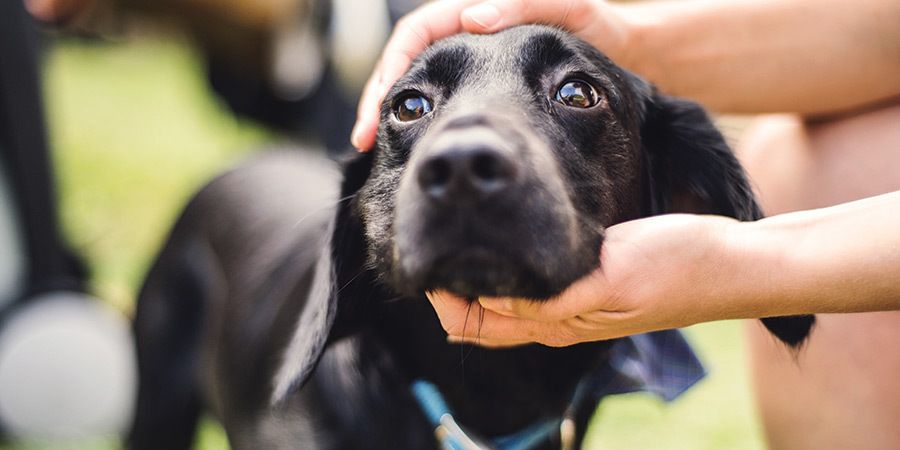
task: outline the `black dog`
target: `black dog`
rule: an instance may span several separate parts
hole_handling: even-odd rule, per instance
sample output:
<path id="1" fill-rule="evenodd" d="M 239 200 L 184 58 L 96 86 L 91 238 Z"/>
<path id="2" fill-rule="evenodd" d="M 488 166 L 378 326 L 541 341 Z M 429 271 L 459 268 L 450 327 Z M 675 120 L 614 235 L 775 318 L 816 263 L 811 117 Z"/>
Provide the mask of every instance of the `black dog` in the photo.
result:
<path id="1" fill-rule="evenodd" d="M 751 221 L 761 216 L 741 168 L 704 112 L 695 104 L 660 95 L 643 81 L 619 68 L 592 47 L 556 29 L 528 25 L 489 36 L 456 36 L 433 45 L 392 89 L 384 104 L 377 149 L 346 164 L 340 194 L 337 173 L 312 159 L 293 154 L 269 154 L 214 181 L 191 202 L 147 279 L 139 300 L 135 327 L 139 357 L 140 387 L 137 417 L 130 439 L 132 448 L 173 449 L 189 447 L 199 412 L 207 407 L 224 425 L 234 448 L 437 449 L 434 430 L 442 398 L 471 435 L 490 440 L 563 415 L 568 408 L 568 432 L 549 431 L 535 442 L 537 449 L 579 444 L 596 402 L 570 403 L 581 379 L 604 364 L 610 341 L 554 349 L 537 345 L 495 351 L 449 344 L 423 292 L 442 287 L 464 296 L 503 295 L 542 299 L 557 293 L 596 266 L 605 227 L 629 219 L 676 211 L 714 213 Z M 797 347 L 811 329 L 813 317 L 764 319 L 764 323 L 780 340 Z M 468 445 L 453 423 L 442 422 L 437 434 L 453 435 L 457 446 Z M 473 315 L 470 326 L 477 333 L 478 319 Z"/>

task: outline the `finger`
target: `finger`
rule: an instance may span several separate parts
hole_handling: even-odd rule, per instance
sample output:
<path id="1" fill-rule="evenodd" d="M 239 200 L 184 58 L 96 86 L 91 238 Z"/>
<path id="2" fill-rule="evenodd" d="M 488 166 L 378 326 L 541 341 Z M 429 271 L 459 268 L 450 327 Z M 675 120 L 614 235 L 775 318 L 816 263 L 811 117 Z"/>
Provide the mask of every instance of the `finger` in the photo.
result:
<path id="1" fill-rule="evenodd" d="M 600 311 L 609 311 L 614 308 L 615 300 L 615 295 L 601 269 L 597 269 L 586 276 L 578 280 L 559 295 L 543 301 L 509 298 L 479 298 L 479 304 L 485 309 L 500 315 L 543 322 L 556 322 L 569 319 L 584 314 Z"/>
<path id="2" fill-rule="evenodd" d="M 379 89 L 381 61 L 379 62 L 372 75 L 366 83 L 358 106 L 356 123 L 355 123 L 351 133 L 351 144 L 361 152 L 366 152 L 372 148 L 376 139 L 378 118 L 380 114 L 380 104 L 382 100 L 383 94 L 376 94 Z"/>
<path id="3" fill-rule="evenodd" d="M 536 0 L 490 0 L 466 9 L 461 14 L 461 20 L 463 27 L 466 31 L 477 33 L 489 33 L 494 32 L 517 25 L 532 23 L 541 23 L 555 25 L 574 33 L 581 31 L 595 20 L 597 6 L 592 2 L 585 0 L 540 1 Z"/>
<path id="4" fill-rule="evenodd" d="M 357 121 L 350 139 L 356 148 L 365 151 L 373 146 L 377 132 L 379 107 L 389 89 L 409 67 L 414 59 L 424 50 L 435 41 L 461 32 L 460 14 L 463 9 L 482 0 L 462 0 L 458 1 L 441 1 L 427 4 L 419 8 L 398 21 L 383 51 L 378 67 L 367 82 L 358 107 Z"/>
<path id="5" fill-rule="evenodd" d="M 487 341 L 543 342 L 554 335 L 551 324 L 544 323 L 503 316 L 483 309 L 477 302 L 473 303 L 444 291 L 434 291 L 427 295 L 439 318 L 442 326 L 449 335 L 465 338 L 480 339 Z"/>

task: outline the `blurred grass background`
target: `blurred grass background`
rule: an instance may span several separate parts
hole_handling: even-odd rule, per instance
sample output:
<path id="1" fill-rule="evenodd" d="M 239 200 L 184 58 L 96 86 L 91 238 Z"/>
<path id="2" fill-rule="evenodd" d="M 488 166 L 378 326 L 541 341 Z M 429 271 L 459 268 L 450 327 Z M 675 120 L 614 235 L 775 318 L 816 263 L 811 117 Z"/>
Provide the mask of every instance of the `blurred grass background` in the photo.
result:
<path id="1" fill-rule="evenodd" d="M 197 53 L 182 39 L 151 37 L 114 43 L 62 40 L 51 45 L 45 55 L 45 94 L 65 233 L 70 243 L 89 263 L 93 291 L 122 311 L 130 315 L 134 295 L 150 262 L 179 211 L 193 191 L 218 172 L 278 136 L 255 125 L 235 118 L 209 91 Z M 726 322 L 694 327 L 687 332 L 710 370 L 710 376 L 669 406 L 645 394 L 623 395 L 604 401 L 589 432 L 588 449 L 764 449 L 760 426 L 752 404 L 740 323 Z M 198 449 L 227 449 L 227 442 L 217 425 L 208 420 L 201 428 Z M 115 443 L 105 442 L 93 448 L 116 448 Z"/>

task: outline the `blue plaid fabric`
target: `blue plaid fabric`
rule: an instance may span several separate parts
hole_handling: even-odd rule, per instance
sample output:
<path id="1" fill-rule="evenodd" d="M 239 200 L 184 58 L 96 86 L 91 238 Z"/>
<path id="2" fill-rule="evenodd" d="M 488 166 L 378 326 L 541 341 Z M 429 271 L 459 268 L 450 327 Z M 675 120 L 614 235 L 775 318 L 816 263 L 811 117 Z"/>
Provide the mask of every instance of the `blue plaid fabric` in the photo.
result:
<path id="1" fill-rule="evenodd" d="M 700 380 L 706 375 L 706 370 L 679 330 L 666 330 L 632 336 L 617 341 L 612 348 L 607 370 L 598 370 L 590 383 L 590 390 L 597 400 L 605 396 L 640 391 L 646 391 L 657 395 L 666 401 L 672 401 Z"/>

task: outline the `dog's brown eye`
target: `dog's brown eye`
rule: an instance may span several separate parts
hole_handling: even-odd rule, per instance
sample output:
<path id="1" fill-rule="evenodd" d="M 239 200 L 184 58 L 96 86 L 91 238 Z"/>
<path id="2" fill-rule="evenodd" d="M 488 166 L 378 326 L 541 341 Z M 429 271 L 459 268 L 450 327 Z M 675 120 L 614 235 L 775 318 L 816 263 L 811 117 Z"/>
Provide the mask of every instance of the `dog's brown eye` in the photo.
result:
<path id="1" fill-rule="evenodd" d="M 409 93 L 399 98 L 394 104 L 394 113 L 396 118 L 402 122 L 414 121 L 419 119 L 432 111 L 432 103 L 425 97 L 418 93 Z"/>
<path id="2" fill-rule="evenodd" d="M 580 80 L 570 80 L 563 83 L 559 88 L 556 94 L 556 101 L 570 107 L 577 108 L 589 108 L 598 104 L 598 96 L 594 88 L 589 84 Z"/>

